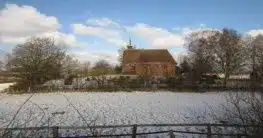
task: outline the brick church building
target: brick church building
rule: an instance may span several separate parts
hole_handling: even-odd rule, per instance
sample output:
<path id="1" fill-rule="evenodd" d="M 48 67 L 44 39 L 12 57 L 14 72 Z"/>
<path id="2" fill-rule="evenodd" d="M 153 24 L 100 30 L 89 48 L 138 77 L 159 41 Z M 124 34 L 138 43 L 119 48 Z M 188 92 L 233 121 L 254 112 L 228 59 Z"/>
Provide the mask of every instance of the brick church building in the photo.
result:
<path id="1" fill-rule="evenodd" d="M 174 76 L 175 74 L 176 61 L 174 59 L 167 49 L 129 49 L 129 48 L 123 52 L 123 56 L 122 73 L 125 75 L 130 75 L 149 76 Z"/>

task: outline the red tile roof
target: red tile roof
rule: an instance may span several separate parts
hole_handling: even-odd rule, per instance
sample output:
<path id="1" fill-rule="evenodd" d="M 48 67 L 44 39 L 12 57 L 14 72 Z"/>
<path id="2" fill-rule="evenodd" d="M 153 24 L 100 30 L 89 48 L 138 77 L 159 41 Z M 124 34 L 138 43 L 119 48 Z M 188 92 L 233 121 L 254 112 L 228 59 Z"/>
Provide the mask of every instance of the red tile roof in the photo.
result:
<path id="1" fill-rule="evenodd" d="M 136 63 L 149 62 L 165 62 L 176 63 L 174 59 L 167 49 L 128 49 L 123 52 L 123 62 L 124 64 L 138 62 Z"/>

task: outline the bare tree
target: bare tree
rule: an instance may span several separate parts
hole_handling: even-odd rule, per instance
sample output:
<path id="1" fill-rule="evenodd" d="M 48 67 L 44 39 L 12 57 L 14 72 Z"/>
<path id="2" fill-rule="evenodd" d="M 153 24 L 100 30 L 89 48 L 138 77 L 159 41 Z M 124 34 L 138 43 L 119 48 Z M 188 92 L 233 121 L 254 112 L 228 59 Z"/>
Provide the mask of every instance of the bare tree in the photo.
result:
<path id="1" fill-rule="evenodd" d="M 247 43 L 237 31 L 230 29 L 223 29 L 222 31 L 214 30 L 208 30 L 193 33 L 186 37 L 186 47 L 190 53 L 192 69 L 192 75 L 193 81 L 197 81 L 203 73 L 211 72 L 224 73 L 224 78 L 223 83 L 226 88 L 228 78 L 231 74 L 240 72 L 245 65 L 247 64 L 246 59 L 248 59 L 247 48 Z"/>
<path id="2" fill-rule="evenodd" d="M 252 70 L 251 77 L 253 85 L 255 85 L 259 83 L 262 83 L 263 67 L 263 36 L 261 35 L 259 35 L 252 39 L 252 40 L 251 44 L 249 48 L 250 48 L 250 54 L 252 66 Z"/>
<path id="3" fill-rule="evenodd" d="M 118 60 L 120 64 L 121 65 L 122 65 L 123 59 L 123 52 L 126 48 L 125 47 L 121 47 L 118 51 Z"/>
<path id="4" fill-rule="evenodd" d="M 186 57 L 183 57 L 183 59 L 179 66 L 180 66 L 180 67 L 182 71 L 182 73 L 191 73 L 189 72 L 193 69 L 192 68 L 190 64 L 190 62 L 188 58 L 189 57 L 184 56 Z"/>
<path id="5" fill-rule="evenodd" d="M 213 66 L 218 68 L 214 68 L 219 72 L 223 72 L 225 77 L 223 83 L 225 87 L 228 79 L 231 74 L 237 72 L 241 67 L 245 66 L 245 61 L 244 63 L 246 57 L 244 54 L 245 47 L 244 42 L 241 35 L 237 31 L 229 29 L 223 29 L 222 32 L 218 32 L 209 38 L 209 43 L 213 49 L 212 53 L 214 57 L 215 65 L 216 66 Z"/>
<path id="6" fill-rule="evenodd" d="M 66 55 L 64 59 L 62 61 L 62 74 L 65 78 L 66 77 L 70 75 L 75 75 L 77 74 L 77 70 L 79 69 L 80 64 L 78 60 L 73 58 L 72 56 Z"/>
<path id="7" fill-rule="evenodd" d="M 212 70 L 212 63 L 213 59 L 212 48 L 210 44 L 209 45 L 209 41 L 208 37 L 216 32 L 214 31 L 201 31 L 199 32 L 194 32 L 185 38 L 186 40 L 186 47 L 190 53 L 191 63 L 192 68 L 191 71 L 191 78 L 193 82 L 198 81 L 203 73 L 211 72 Z"/>
<path id="8" fill-rule="evenodd" d="M 20 44 L 16 46 L 13 50 L 11 55 L 9 56 L 7 64 L 7 69 L 12 72 L 12 76 L 19 78 L 19 82 L 15 85 L 20 89 L 35 88 L 36 85 L 41 84 L 48 80 L 56 78 L 58 78 L 60 75 L 62 64 L 62 60 L 64 59 L 65 55 L 65 51 L 64 47 L 56 45 L 54 40 L 50 38 L 42 37 L 43 38 L 38 37 L 34 37 L 29 39 L 23 44 Z"/>
<path id="9" fill-rule="evenodd" d="M 0 72 L 4 71 L 4 66 L 5 66 L 3 61 L 0 61 Z"/>
<path id="10" fill-rule="evenodd" d="M 81 66 L 80 70 L 81 74 L 84 74 L 82 75 L 87 76 L 91 68 L 91 63 L 89 61 L 85 61 Z"/>
<path id="11" fill-rule="evenodd" d="M 99 62 L 98 60 L 92 68 L 90 72 L 91 75 L 96 76 L 102 76 L 108 74 L 113 73 L 113 67 L 105 60 L 99 60 Z"/>

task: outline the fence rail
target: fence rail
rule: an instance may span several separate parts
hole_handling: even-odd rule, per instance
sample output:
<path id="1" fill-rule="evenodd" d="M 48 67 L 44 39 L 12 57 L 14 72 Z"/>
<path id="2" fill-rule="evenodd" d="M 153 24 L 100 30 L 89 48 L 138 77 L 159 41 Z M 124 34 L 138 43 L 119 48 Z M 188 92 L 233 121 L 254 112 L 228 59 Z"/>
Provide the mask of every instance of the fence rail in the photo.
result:
<path id="1" fill-rule="evenodd" d="M 79 136 L 84 138 L 89 137 L 112 137 L 131 136 L 132 138 L 136 138 L 136 136 L 143 135 L 150 135 L 157 134 L 168 133 L 171 138 L 174 138 L 174 133 L 190 134 L 194 134 L 205 135 L 209 138 L 210 138 L 214 135 L 223 136 L 236 136 L 239 138 L 243 136 L 249 136 L 249 134 L 243 133 L 213 133 L 212 131 L 212 127 L 223 127 L 244 128 L 250 128 L 248 127 L 255 128 L 259 128 L 263 129 L 263 125 L 250 125 L 230 124 L 135 124 L 133 125 L 107 125 L 87 126 L 75 126 L 77 127 L 69 126 L 54 126 L 50 127 L 46 126 L 42 127 L 35 127 L 15 128 L 0 128 L 0 131 L 4 133 L 2 133 L 2 137 L 9 137 L 12 132 L 12 131 L 33 130 L 31 131 L 37 130 L 52 129 L 52 133 L 53 137 L 57 138 L 63 136 L 59 136 L 59 130 L 68 129 L 76 130 L 79 129 L 94 129 L 98 128 L 102 129 L 109 128 L 130 128 L 132 129 L 131 133 L 121 134 L 116 134 L 104 135 L 106 134 L 99 135 L 95 135 Z M 146 132 L 137 132 L 137 127 L 206 127 L 206 132 L 189 131 L 173 130 L 158 131 Z"/>

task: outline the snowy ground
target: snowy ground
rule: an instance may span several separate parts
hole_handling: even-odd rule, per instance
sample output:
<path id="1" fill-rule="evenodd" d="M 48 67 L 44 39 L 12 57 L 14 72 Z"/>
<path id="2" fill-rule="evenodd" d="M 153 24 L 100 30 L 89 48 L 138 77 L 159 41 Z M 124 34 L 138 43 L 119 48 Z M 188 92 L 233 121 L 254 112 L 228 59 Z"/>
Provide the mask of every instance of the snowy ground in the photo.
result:
<path id="1" fill-rule="evenodd" d="M 1 84 L 0 85 L 0 91 L 1 91 L 7 88 L 14 83 L 3 83 Z"/>
<path id="2" fill-rule="evenodd" d="M 42 121 L 45 122 L 49 120 L 50 125 L 77 126 L 86 125 L 76 110 L 77 109 L 81 113 L 88 122 L 95 120 L 97 124 L 126 124 L 159 123 L 182 123 L 182 118 L 192 109 L 201 111 L 205 109 L 207 105 L 217 106 L 224 103 L 225 93 L 192 93 L 158 92 L 128 92 L 106 93 L 101 92 L 87 93 L 74 92 L 70 93 L 49 93 L 35 94 L 23 107 L 19 113 L 17 121 L 18 120 L 22 122 L 34 117 L 40 120 L 43 115 Z M 30 94 L 14 95 L 1 94 L 0 106 L 1 126 L 6 124 L 2 122 L 8 122 L 14 113 Z M 42 122 L 34 121 L 29 121 L 27 125 L 33 126 L 42 124 Z M 68 102 L 66 98 L 70 100 Z"/>
<path id="3" fill-rule="evenodd" d="M 136 124 L 179 123 L 191 123 L 186 121 L 188 116 L 197 115 L 192 112 L 194 110 L 200 112 L 207 110 L 208 105 L 215 109 L 222 104 L 226 103 L 225 99 L 228 93 L 224 92 L 194 93 L 172 92 L 159 92 L 117 92 L 113 93 L 107 92 L 87 92 L 83 93 L 79 92 L 69 92 L 65 93 L 61 92 L 57 93 L 44 93 L 34 94 L 32 98 L 22 107 L 13 123 L 8 126 L 11 127 L 47 126 L 71 126 L 100 125 Z M 0 93 L 0 127 L 6 127 L 20 106 L 32 94 L 11 95 L 3 93 Z M 68 132 L 61 132 L 61 135 L 65 135 Z"/>

